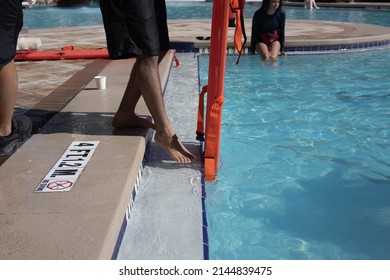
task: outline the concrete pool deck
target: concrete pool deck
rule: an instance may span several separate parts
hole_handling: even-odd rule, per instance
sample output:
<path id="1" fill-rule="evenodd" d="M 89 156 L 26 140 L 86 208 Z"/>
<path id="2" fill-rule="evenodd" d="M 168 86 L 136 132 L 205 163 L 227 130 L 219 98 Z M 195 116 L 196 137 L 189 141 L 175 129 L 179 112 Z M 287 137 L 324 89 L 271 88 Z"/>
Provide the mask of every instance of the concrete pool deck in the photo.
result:
<path id="1" fill-rule="evenodd" d="M 119 132 L 111 129 L 110 120 L 118 105 L 130 71 L 133 59 L 119 61 L 97 60 L 17 62 L 20 80 L 20 94 L 17 101 L 17 110 L 32 117 L 35 124 L 35 134 L 14 154 L 0 166 L 0 259 L 108 259 L 117 257 L 124 227 L 131 219 L 135 191 L 138 186 L 145 152 L 152 133 L 144 129 L 131 129 Z M 134 254 L 120 254 L 122 258 L 149 259 L 200 259 L 204 258 L 202 222 L 200 164 L 199 144 L 194 141 L 195 121 L 192 127 L 184 127 L 180 120 L 173 119 L 172 123 L 183 142 L 188 144 L 197 155 L 198 159 L 192 167 L 169 163 L 163 154 L 153 160 L 161 163 L 160 170 L 166 170 L 164 185 L 175 183 L 160 193 L 155 193 L 155 201 L 165 201 L 166 197 L 174 199 L 165 206 L 171 209 L 158 217 L 161 210 L 152 202 L 154 212 L 137 216 L 148 221 L 148 227 L 133 241 L 138 243 L 133 248 L 145 251 Z M 357 45 L 367 43 L 390 43 L 390 28 L 361 24 L 292 20 L 287 22 L 286 47 L 299 48 L 303 47 Z M 98 148 L 72 190 L 68 192 L 38 193 L 34 190 L 73 141 L 100 141 Z M 69 44 L 77 48 L 94 48 L 105 47 L 105 34 L 102 26 L 37 30 L 30 30 L 21 37 L 41 38 L 43 49 L 58 49 Z M 193 44 L 194 48 L 206 50 L 210 41 L 196 40 L 197 36 L 210 36 L 210 20 L 177 20 L 168 22 L 172 42 Z M 189 81 L 188 88 L 182 90 L 190 96 L 181 97 L 189 107 L 183 108 L 168 107 L 168 111 L 182 109 L 182 115 L 196 119 L 196 105 L 192 106 L 196 98 L 198 87 L 196 79 L 188 78 L 189 72 L 196 72 L 184 67 L 176 73 Z M 172 68 L 172 52 L 160 67 L 164 88 Z M 108 88 L 100 92 L 94 85 L 93 77 L 98 74 L 107 75 Z M 142 102 L 138 109 L 139 114 L 150 115 Z M 180 173 L 180 180 L 171 180 Z M 250 20 L 245 27 L 250 31 Z M 171 230 L 160 230 L 159 225 Z M 177 190 L 183 190 L 184 194 L 178 194 Z M 234 29 L 229 32 L 231 39 Z M 152 145 L 151 153 L 156 152 Z"/>

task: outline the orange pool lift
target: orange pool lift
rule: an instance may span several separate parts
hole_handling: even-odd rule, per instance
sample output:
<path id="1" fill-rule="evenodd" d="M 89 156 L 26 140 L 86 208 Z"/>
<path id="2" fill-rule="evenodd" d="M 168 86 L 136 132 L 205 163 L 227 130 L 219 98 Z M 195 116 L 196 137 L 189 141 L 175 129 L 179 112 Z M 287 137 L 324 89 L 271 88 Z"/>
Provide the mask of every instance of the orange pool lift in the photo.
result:
<path id="1" fill-rule="evenodd" d="M 204 146 L 204 172 L 206 181 L 214 181 L 218 170 L 222 115 L 222 107 L 224 99 L 224 84 L 226 64 L 226 60 L 229 17 L 232 11 L 236 17 L 236 29 L 234 39 L 235 47 L 241 55 L 246 39 L 245 35 L 244 45 L 241 40 L 243 33 L 245 33 L 242 22 L 242 10 L 244 6 L 244 0 L 213 0 L 213 6 L 209 62 L 208 85 L 204 86 L 200 94 L 199 101 L 197 133 L 197 140 L 205 141 Z M 204 96 L 207 92 L 206 121 L 206 127 L 204 130 Z"/>

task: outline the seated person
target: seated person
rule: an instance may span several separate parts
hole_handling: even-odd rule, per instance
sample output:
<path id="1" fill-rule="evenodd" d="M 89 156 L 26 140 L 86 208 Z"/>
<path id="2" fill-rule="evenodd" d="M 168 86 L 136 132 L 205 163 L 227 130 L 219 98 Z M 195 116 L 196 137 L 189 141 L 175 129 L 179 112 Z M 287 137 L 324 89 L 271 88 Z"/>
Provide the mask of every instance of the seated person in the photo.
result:
<path id="1" fill-rule="evenodd" d="M 251 49 L 252 54 L 256 51 L 261 55 L 262 59 L 267 60 L 271 59 L 276 60 L 279 54 L 285 55 L 284 49 L 285 29 L 285 13 L 282 9 L 282 4 L 281 0 L 263 0 L 261 8 L 256 11 L 253 17 L 252 24 Z"/>

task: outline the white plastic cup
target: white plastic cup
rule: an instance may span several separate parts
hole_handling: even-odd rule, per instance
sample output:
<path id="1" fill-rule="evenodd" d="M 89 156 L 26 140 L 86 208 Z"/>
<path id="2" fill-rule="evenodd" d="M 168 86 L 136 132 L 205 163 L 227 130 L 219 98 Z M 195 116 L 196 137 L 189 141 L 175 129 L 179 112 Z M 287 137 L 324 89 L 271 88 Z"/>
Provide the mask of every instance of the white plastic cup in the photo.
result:
<path id="1" fill-rule="evenodd" d="M 106 76 L 95 76 L 95 78 L 97 89 L 101 90 L 106 89 Z"/>

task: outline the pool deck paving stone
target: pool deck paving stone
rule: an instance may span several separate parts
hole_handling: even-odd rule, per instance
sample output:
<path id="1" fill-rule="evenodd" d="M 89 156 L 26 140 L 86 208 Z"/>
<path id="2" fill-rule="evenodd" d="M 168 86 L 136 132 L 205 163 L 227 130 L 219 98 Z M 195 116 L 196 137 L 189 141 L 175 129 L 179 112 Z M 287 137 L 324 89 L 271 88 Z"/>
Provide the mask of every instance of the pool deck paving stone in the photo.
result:
<path id="1" fill-rule="evenodd" d="M 131 129 L 119 132 L 111 128 L 110 121 L 118 105 L 134 59 L 119 61 L 95 60 L 27 61 L 17 63 L 20 82 L 17 111 L 31 116 L 35 123 L 35 134 L 14 154 L 0 166 L 0 259 L 109 259 L 116 256 L 117 238 L 123 230 L 125 213 L 131 214 L 132 203 L 147 145 L 151 138 L 151 132 L 144 129 Z M 286 31 L 286 47 L 297 47 L 319 45 L 350 44 L 372 41 L 390 41 L 390 28 L 363 24 L 296 20 L 287 20 Z M 72 141 L 86 141 L 91 139 L 100 141 L 99 149 L 70 192 L 54 193 L 36 193 L 35 188 Z M 103 26 L 84 27 L 37 30 L 30 30 L 20 36 L 42 39 L 42 49 L 58 49 L 70 44 L 77 48 L 97 48 L 106 47 Z M 211 20 L 169 20 L 170 37 L 173 42 L 191 42 L 196 48 L 205 49 L 209 48 L 209 41 L 197 40 L 197 36 L 210 36 Z M 200 236 L 188 251 L 193 253 L 182 258 L 203 259 L 203 240 Z M 95 88 L 93 77 L 99 74 L 108 75 L 108 89 L 102 92 Z M 172 52 L 161 67 L 163 88 L 167 82 L 172 60 Z M 201 224 L 201 210 L 195 219 L 194 232 L 200 233 Z M 142 115 L 150 115 L 142 102 L 137 109 Z M 148 258 L 163 259 L 165 254 L 157 255 L 151 251 Z M 186 133 L 182 141 L 193 142 Z M 250 20 L 246 20 L 246 30 L 250 30 Z M 229 45 L 234 29 L 229 29 Z M 171 172 L 174 167 L 170 166 L 166 172 Z M 193 86 L 197 88 L 197 80 Z M 200 188 L 198 183 L 194 189 Z"/>

